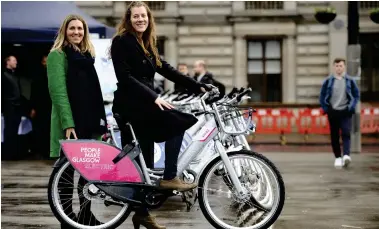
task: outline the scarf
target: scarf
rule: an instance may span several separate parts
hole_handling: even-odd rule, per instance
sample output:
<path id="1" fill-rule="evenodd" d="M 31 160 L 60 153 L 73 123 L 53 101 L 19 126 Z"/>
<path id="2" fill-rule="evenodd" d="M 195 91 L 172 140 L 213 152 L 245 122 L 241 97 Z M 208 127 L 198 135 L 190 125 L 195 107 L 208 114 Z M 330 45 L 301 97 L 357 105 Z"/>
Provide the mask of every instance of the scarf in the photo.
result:
<path id="1" fill-rule="evenodd" d="M 100 85 L 97 73 L 94 67 L 94 59 L 88 52 L 83 54 L 69 46 L 65 46 L 64 51 L 66 53 L 68 66 L 67 70 L 66 79 L 67 91 L 70 104 L 75 125 L 75 130 L 77 134 L 78 138 L 90 138 L 94 135 L 99 134 L 99 135 L 103 134 L 107 131 L 107 127 L 104 104 Z"/>

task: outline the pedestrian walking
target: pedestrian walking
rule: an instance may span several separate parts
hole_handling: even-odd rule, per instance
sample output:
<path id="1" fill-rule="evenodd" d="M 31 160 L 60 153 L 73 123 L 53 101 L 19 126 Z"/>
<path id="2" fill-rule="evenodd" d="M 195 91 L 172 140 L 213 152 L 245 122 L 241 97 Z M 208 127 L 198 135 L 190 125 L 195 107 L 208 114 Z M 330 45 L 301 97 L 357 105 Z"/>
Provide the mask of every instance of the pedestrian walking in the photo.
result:
<path id="1" fill-rule="evenodd" d="M 360 97 L 360 93 L 356 83 L 352 77 L 348 76 L 345 71 L 346 65 L 345 59 L 341 58 L 337 58 L 333 61 L 334 73 L 331 75 L 324 81 L 322 86 L 319 100 L 323 111 L 328 115 L 328 119 L 330 126 L 331 145 L 335 156 L 335 160 L 334 167 L 339 168 L 349 165 L 351 161 L 350 152 L 350 135 L 352 123 L 352 116 L 355 111 L 355 109 Z M 343 155 L 341 155 L 340 136 L 340 132 L 342 133 L 343 151 Z"/>

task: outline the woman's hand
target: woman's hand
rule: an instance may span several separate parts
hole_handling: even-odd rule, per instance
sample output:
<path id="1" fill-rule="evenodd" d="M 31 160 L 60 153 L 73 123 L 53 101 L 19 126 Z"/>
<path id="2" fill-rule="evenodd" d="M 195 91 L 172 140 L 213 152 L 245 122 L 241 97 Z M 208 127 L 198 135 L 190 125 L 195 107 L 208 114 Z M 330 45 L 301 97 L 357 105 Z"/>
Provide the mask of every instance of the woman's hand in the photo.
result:
<path id="1" fill-rule="evenodd" d="M 70 139 L 71 133 L 74 137 L 74 139 L 78 139 L 76 135 L 75 129 L 73 128 L 69 128 L 67 129 L 66 130 L 66 139 Z"/>
<path id="2" fill-rule="evenodd" d="M 200 88 L 203 93 L 208 92 L 206 91 L 211 91 L 213 87 L 216 87 L 210 84 L 203 84 L 201 88 Z"/>
<path id="3" fill-rule="evenodd" d="M 155 101 L 155 105 L 156 104 L 159 106 L 161 110 L 165 110 L 162 108 L 165 107 L 168 109 L 171 109 L 175 107 L 173 106 L 161 98 L 158 97 Z"/>

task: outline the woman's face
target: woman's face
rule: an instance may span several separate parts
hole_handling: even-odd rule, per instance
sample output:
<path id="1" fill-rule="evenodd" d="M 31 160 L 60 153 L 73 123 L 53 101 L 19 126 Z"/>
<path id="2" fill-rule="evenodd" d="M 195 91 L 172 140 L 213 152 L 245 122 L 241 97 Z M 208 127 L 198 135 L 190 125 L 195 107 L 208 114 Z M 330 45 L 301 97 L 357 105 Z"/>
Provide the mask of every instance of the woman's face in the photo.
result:
<path id="1" fill-rule="evenodd" d="M 69 22 L 66 33 L 67 38 L 70 43 L 78 45 L 79 44 L 82 42 L 84 35 L 84 30 L 83 23 L 79 20 L 73 20 Z"/>
<path id="2" fill-rule="evenodd" d="M 148 26 L 149 20 L 146 9 L 144 6 L 139 6 L 141 7 L 133 7 L 131 10 L 131 23 L 134 29 L 137 33 L 141 33 L 145 32 Z"/>

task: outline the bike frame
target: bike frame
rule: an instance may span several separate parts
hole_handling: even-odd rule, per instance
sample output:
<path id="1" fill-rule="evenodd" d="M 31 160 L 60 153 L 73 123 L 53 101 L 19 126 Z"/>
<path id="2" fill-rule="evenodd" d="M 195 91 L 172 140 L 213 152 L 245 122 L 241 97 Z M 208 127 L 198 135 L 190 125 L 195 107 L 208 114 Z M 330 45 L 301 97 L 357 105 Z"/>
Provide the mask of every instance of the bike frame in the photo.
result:
<path id="1" fill-rule="evenodd" d="M 234 146 L 226 151 L 224 146 L 221 143 L 216 146 L 216 141 L 220 141 L 223 142 L 228 135 L 219 131 L 213 115 L 201 115 L 198 122 L 188 130 L 186 132 L 186 136 L 188 139 L 183 140 L 180 155 L 179 153 L 177 175 L 179 176 L 183 174 L 187 179 L 190 179 L 188 171 L 192 171 L 195 172 L 195 180 L 197 180 L 197 176 L 205 166 L 215 155 L 219 155 L 220 153 L 226 153 L 235 150 L 241 150 L 241 147 L 249 150 L 250 148 L 245 136 L 241 134 L 233 137 L 236 139 Z M 189 102 L 187 98 L 181 101 L 172 102 L 178 105 L 186 106 L 190 105 L 193 109 L 198 109 L 202 104 L 205 108 L 205 105 L 201 98 L 191 96 L 189 97 L 193 100 Z M 141 164 L 144 175 L 148 174 L 146 181 L 150 184 L 152 183 L 151 178 L 160 179 L 163 174 L 164 170 L 152 170 L 147 168 L 145 164 Z M 235 128 L 238 130 L 246 129 L 246 123 L 242 120 L 237 120 L 234 118 L 227 121 L 225 125 Z M 208 136 L 205 140 L 201 138 L 204 133 L 209 133 L 213 131 L 212 136 Z M 110 129 L 112 138 L 115 139 L 114 130 L 112 126 Z M 221 107 L 221 111 L 225 109 L 225 107 Z M 217 135 L 222 136 L 214 139 Z M 188 145 L 184 145 L 184 142 L 189 143 Z M 117 142 L 113 142 L 119 147 Z M 222 149 L 215 150 L 221 147 Z M 221 120 L 220 116 L 218 120 Z"/>
<path id="2" fill-rule="evenodd" d="M 229 134 L 228 133 L 224 126 L 217 108 L 216 104 L 212 104 L 213 111 L 208 111 L 216 116 L 214 116 L 207 114 L 206 115 L 207 122 L 205 124 L 195 136 L 193 140 L 184 152 L 179 156 L 178 163 L 177 176 L 183 173 L 185 169 L 189 166 L 191 162 L 211 140 L 214 140 L 214 145 L 216 153 L 220 156 L 230 176 L 232 182 L 238 193 L 243 193 L 245 192 L 242 187 L 237 175 L 224 147 L 221 142 L 219 135 L 219 127 L 225 134 Z M 147 168 L 143 155 L 139 153 L 139 157 L 141 164 L 141 169 L 145 178 L 146 184 L 152 185 L 150 174 L 155 172 Z M 138 142 L 135 136 L 134 131 L 131 125 L 129 124 L 132 134 L 134 141 Z M 246 132 L 246 130 L 244 130 L 233 134 L 241 135 Z M 206 107 L 204 100 L 204 95 L 201 101 L 205 109 Z M 251 114 L 249 114 L 249 124 L 251 119 Z M 209 95 L 207 92 L 206 94 L 208 97 Z M 210 159 L 208 163 L 211 161 Z"/>

